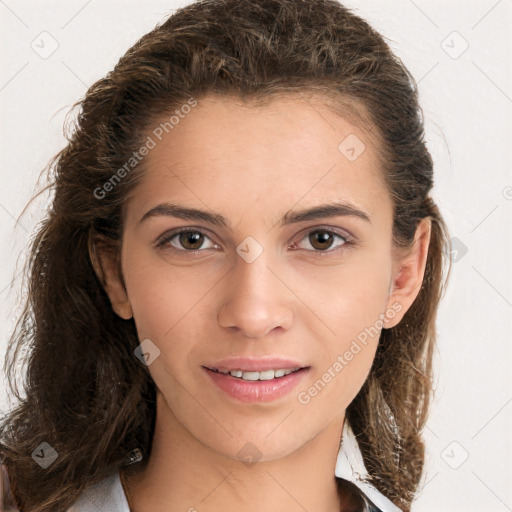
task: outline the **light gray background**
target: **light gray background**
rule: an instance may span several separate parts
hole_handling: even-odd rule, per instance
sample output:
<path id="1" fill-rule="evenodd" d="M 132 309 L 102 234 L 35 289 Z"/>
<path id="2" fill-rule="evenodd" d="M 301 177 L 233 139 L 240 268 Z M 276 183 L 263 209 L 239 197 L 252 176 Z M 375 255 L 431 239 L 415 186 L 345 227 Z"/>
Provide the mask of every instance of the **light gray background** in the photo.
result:
<path id="1" fill-rule="evenodd" d="M 428 143 L 435 161 L 436 183 L 434 194 L 447 221 L 456 250 L 450 285 L 438 313 L 437 395 L 425 434 L 428 452 L 427 470 L 414 512 L 497 511 L 512 510 L 512 384 L 511 380 L 512 276 L 511 268 L 512 172 L 511 138 L 512 132 L 512 0 L 445 1 L 421 0 L 350 0 L 345 3 L 379 29 L 419 82 L 420 100 L 424 109 Z M 1 116 L 0 128 L 1 174 L 0 201 L 0 320 L 1 324 L 0 357 L 5 353 L 5 344 L 19 312 L 20 272 L 29 238 L 45 209 L 45 199 L 39 200 L 17 224 L 16 219 L 33 192 L 39 174 L 52 156 L 66 144 L 61 132 L 65 114 L 93 82 L 106 74 L 136 39 L 154 27 L 168 13 L 189 1 L 37 1 L 0 0 L 1 40 L 0 92 Z M 0 410 L 9 409 L 8 398 L 2 388 Z"/>

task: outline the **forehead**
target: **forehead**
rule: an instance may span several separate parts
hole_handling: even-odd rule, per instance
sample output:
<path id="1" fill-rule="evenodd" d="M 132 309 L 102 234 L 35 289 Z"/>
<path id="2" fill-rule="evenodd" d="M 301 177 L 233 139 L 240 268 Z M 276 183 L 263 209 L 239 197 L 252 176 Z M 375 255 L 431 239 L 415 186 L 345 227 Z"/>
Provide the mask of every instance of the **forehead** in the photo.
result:
<path id="1" fill-rule="evenodd" d="M 368 127 L 362 128 L 350 111 L 346 116 L 333 112 L 319 96 L 292 93 L 278 96 L 264 102 L 244 101 L 238 97 L 210 95 L 199 98 L 196 106 L 174 116 L 174 124 L 169 123 L 172 112 L 153 119 L 144 134 L 154 139 L 155 144 L 143 161 L 143 178 L 132 199 L 138 210 L 159 201 L 182 199 L 184 194 L 197 204 L 198 199 L 208 204 L 215 204 L 216 198 L 221 202 L 231 198 L 231 205 L 238 198 L 251 202 L 258 201 L 270 208 L 277 203 L 294 203 L 307 197 L 309 203 L 337 198 L 349 200 L 372 211 L 385 190 L 379 155 L 379 141 Z"/>

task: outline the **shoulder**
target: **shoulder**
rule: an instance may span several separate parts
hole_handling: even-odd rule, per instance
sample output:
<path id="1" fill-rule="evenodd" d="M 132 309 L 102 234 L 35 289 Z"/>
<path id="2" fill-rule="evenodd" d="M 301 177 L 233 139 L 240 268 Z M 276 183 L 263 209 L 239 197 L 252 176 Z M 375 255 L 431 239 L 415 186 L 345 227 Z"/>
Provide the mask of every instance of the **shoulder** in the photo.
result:
<path id="1" fill-rule="evenodd" d="M 119 472 L 117 471 L 98 483 L 85 489 L 79 498 L 66 512 L 130 512 L 129 506 L 119 476 Z"/>

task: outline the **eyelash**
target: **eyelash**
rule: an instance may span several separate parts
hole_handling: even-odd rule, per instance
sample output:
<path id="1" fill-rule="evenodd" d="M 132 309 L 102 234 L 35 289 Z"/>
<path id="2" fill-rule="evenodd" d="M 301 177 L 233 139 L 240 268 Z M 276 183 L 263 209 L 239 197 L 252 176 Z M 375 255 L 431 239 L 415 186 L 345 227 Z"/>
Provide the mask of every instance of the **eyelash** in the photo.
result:
<path id="1" fill-rule="evenodd" d="M 171 250 L 177 252 L 193 254 L 198 254 L 209 249 L 201 249 L 195 250 L 181 249 L 168 245 L 173 238 L 185 232 L 198 233 L 208 238 L 211 238 L 203 230 L 189 227 L 185 228 L 180 228 L 169 233 L 162 235 L 155 243 L 156 248 L 164 250 Z M 326 227 L 319 226 L 309 230 L 299 241 L 301 241 L 309 235 L 316 232 L 327 233 L 338 237 L 343 240 L 343 244 L 337 248 L 325 250 L 314 250 L 303 249 L 309 252 L 319 253 L 320 256 L 337 253 L 342 250 L 355 245 L 355 241 L 353 237 L 345 233 L 342 235 Z M 213 243 L 217 244 L 212 240 Z"/>

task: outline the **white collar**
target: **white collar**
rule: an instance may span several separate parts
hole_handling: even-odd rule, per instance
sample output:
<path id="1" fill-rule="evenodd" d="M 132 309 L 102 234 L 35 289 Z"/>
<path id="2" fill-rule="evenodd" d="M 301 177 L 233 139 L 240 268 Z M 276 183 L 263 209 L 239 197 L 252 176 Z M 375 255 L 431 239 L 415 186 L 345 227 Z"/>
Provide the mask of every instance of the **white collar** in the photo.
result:
<path id="1" fill-rule="evenodd" d="M 343 429 L 342 440 L 340 444 L 335 470 L 335 476 L 349 481 L 356 485 L 381 512 L 403 512 L 365 479 L 368 475 L 359 446 L 358 442 L 347 420 L 345 420 Z"/>
<path id="2" fill-rule="evenodd" d="M 119 471 L 116 471 L 98 483 L 85 489 L 79 498 L 66 512 L 130 512 L 129 505 L 120 480 Z"/>

